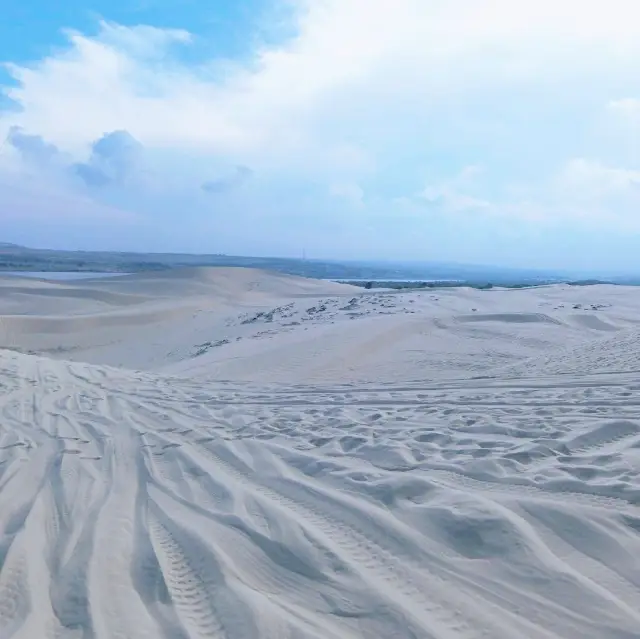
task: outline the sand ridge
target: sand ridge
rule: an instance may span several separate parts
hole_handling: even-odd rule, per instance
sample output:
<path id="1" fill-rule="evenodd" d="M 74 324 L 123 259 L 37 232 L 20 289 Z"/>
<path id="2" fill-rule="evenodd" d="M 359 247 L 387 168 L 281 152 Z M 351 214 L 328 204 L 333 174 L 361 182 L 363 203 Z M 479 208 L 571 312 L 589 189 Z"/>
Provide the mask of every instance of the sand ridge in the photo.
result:
<path id="1" fill-rule="evenodd" d="M 640 383 L 640 288 L 558 286 L 518 291 L 456 289 L 412 292 L 371 291 L 262 273 L 210 271 L 55 285 L 0 281 L 0 637 L 332 638 L 381 637 L 535 639 L 633 638 L 640 627 Z M 85 296 L 42 295 L 49 289 L 85 291 Z M 185 287 L 144 285 L 172 280 Z"/>

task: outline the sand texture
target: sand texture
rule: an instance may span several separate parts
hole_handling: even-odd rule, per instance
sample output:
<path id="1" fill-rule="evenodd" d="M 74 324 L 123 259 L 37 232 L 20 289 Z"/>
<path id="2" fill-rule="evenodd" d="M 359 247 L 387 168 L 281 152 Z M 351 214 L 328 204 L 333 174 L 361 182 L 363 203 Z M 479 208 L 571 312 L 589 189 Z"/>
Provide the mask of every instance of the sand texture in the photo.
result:
<path id="1" fill-rule="evenodd" d="M 0 639 L 307 639 L 392 638 L 459 639 L 638 639 L 640 635 L 640 288 L 551 286 L 534 289 L 477 291 L 465 288 L 411 292 L 373 291 L 245 269 L 192 269 L 167 273 L 63 283 L 0 277 Z"/>

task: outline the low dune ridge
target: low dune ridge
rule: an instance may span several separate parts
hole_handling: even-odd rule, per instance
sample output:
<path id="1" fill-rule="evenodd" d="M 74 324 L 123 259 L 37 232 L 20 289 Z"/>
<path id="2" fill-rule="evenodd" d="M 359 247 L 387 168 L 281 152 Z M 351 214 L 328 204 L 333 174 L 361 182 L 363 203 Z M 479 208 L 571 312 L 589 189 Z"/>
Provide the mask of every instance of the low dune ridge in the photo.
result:
<path id="1" fill-rule="evenodd" d="M 335 282 L 311 279 L 275 272 L 256 269 L 236 267 L 198 267 L 125 275 L 115 277 L 84 280 L 80 283 L 95 289 L 122 292 L 140 292 L 144 294 L 155 293 L 165 297 L 174 296 L 181 298 L 187 295 L 215 295 L 225 298 L 237 299 L 249 295 L 263 295 L 277 297 L 315 296 L 347 293 L 355 287 Z"/>
<path id="2" fill-rule="evenodd" d="M 0 278 L 0 637 L 65 639 L 108 638 L 332 639 L 387 637 L 446 639 L 632 639 L 640 627 L 640 419 L 637 411 L 640 364 L 640 289 L 614 286 L 576 287 L 561 285 L 519 290 L 442 289 L 407 291 L 370 290 L 249 269 L 205 268 L 67 282 Z"/>
<path id="3" fill-rule="evenodd" d="M 34 278 L 0 277 L 0 290 L 4 298 L 28 294 L 33 297 L 42 296 L 62 298 L 83 299 L 87 302 L 94 300 L 116 306 L 151 300 L 176 298 L 180 300 L 190 297 L 206 296 L 223 300 L 241 301 L 245 297 L 257 297 L 261 295 L 276 297 L 315 296 L 352 293 L 355 287 L 335 282 L 316 280 L 254 269 L 231 267 L 201 267 L 118 275 L 114 276 L 55 281 Z"/>

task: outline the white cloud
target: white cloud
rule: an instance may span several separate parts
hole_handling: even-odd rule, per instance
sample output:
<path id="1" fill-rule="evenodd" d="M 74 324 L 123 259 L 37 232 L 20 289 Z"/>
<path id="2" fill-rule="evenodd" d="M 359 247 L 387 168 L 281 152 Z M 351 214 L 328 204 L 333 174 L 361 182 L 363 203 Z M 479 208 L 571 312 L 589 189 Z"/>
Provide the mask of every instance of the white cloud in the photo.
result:
<path id="1" fill-rule="evenodd" d="M 519 216 L 527 221 L 584 215 L 585 209 L 606 219 L 607 203 L 617 189 L 633 198 L 638 168 L 621 158 L 598 159 L 599 146 L 588 127 L 591 108 L 633 118 L 640 112 L 638 99 L 617 97 L 637 95 L 637 61 L 640 57 L 640 9 L 634 0 L 301 0 L 290 3 L 293 37 L 280 45 L 257 48 L 246 64 L 216 59 L 187 64 L 173 50 L 191 45 L 191 33 L 147 27 L 126 27 L 104 22 L 95 37 L 70 31 L 68 47 L 32 64 L 8 66 L 18 86 L 6 90 L 20 109 L 0 113 L 0 139 L 13 130 L 35 138 L 21 139 L 23 152 L 45 154 L 53 144 L 69 164 L 91 165 L 91 146 L 106 134 L 122 130 L 142 144 L 149 175 L 135 187 L 153 190 L 156 198 L 170 201 L 169 190 L 178 195 L 207 183 L 214 192 L 227 178 L 247 191 L 273 185 L 274 201 L 261 200 L 255 215 L 280 208 L 283 193 L 292 198 L 309 182 L 331 196 L 327 201 L 362 215 L 371 206 L 391 217 L 408 209 L 418 225 L 417 201 L 436 203 L 444 212 Z M 431 178 L 418 197 L 414 196 L 430 173 L 426 166 L 442 159 L 449 167 L 470 165 L 450 180 Z M 0 151 L 0 171 L 16 171 L 17 148 L 6 145 Z M 232 168 L 250 166 L 257 178 L 248 181 Z M 306 192 L 287 209 L 300 211 L 310 195 Z M 572 128 L 583 117 L 584 141 Z M 583 154 L 595 160 L 569 160 Z M 576 139 L 588 149 L 574 149 Z M 208 208 L 215 199 L 202 197 Z M 557 165 L 567 163 L 558 176 Z"/>
<path id="2" fill-rule="evenodd" d="M 515 219 L 548 225 L 570 220 L 586 223 L 603 222 L 626 228 L 640 229 L 640 170 L 608 166 L 601 162 L 582 158 L 572 158 L 546 179 L 532 185 L 503 184 L 501 189 L 491 198 L 482 195 L 481 169 L 475 166 L 467 167 L 451 178 L 440 183 L 428 185 L 411 200 L 416 203 L 423 202 L 449 214 L 481 213 L 498 216 L 502 219 Z"/>
<path id="3" fill-rule="evenodd" d="M 246 181 L 250 179 L 253 173 L 251 169 L 245 166 L 239 165 L 234 168 L 233 172 L 226 176 L 208 180 L 202 183 L 201 187 L 205 192 L 215 194 L 224 193 L 242 186 Z"/>
<path id="4" fill-rule="evenodd" d="M 21 125 L 63 148 L 76 149 L 110 130 L 125 129 L 146 146 L 175 146 L 205 148 L 230 153 L 302 146 L 315 136 L 309 121 L 332 112 L 334 97 L 377 95 L 382 104 L 369 103 L 368 110 L 382 115 L 387 106 L 414 95 L 433 101 L 446 86 L 462 90 L 479 82 L 504 83 L 506 77 L 549 77 L 578 65 L 587 70 L 595 58 L 631 63 L 640 49 L 640 20 L 630 19 L 639 12 L 634 0 L 555 0 L 493 0 L 481 3 L 467 0 L 308 0 L 294 4 L 297 35 L 284 45 L 257 51 L 251 64 L 245 67 L 230 66 L 224 79 L 211 80 L 211 61 L 190 69 L 170 57 L 171 46 L 189 44 L 189 33 L 144 27 L 128 28 L 104 22 L 97 38 L 71 32 L 69 49 L 27 67 L 8 67 L 20 85 L 8 94 L 24 108 L 23 113 L 6 115 L 3 122 Z M 387 93 L 394 89 L 403 90 L 402 96 Z"/>
<path id="5" fill-rule="evenodd" d="M 613 100 L 608 104 L 609 108 L 613 113 L 622 117 L 630 122 L 636 123 L 640 123 L 640 99 L 630 98 L 625 98 L 623 99 Z"/>
<path id="6" fill-rule="evenodd" d="M 457 213 L 472 211 L 479 211 L 490 212 L 495 208 L 488 200 L 469 194 L 468 190 L 476 186 L 477 178 L 482 175 L 483 169 L 475 165 L 471 165 L 464 168 L 451 179 L 438 184 L 431 184 L 427 186 L 418 194 L 418 198 L 437 206 L 448 212 Z"/>
<path id="7" fill-rule="evenodd" d="M 334 184 L 330 186 L 330 195 L 336 198 L 341 198 L 356 207 L 362 207 L 364 204 L 364 191 L 357 183 L 343 183 L 341 184 Z"/>
<path id="8" fill-rule="evenodd" d="M 43 224 L 41 231 L 58 231 L 70 224 L 82 226 L 98 223 L 105 223 L 130 225 L 140 221 L 139 216 L 133 211 L 98 202 L 86 195 L 69 190 L 66 186 L 39 179 L 37 189 L 33 189 L 33 180 L 23 179 L 21 175 L 14 175 L 9 180 L 6 175 L 0 177 L 0 221 L 6 222 L 24 219 L 31 223 Z"/>
<path id="9" fill-rule="evenodd" d="M 640 198 L 640 170 L 607 166 L 597 161 L 592 161 L 582 158 L 576 158 L 569 161 L 560 174 L 560 186 L 571 190 L 575 194 L 590 197 L 602 197 L 630 193 Z"/>

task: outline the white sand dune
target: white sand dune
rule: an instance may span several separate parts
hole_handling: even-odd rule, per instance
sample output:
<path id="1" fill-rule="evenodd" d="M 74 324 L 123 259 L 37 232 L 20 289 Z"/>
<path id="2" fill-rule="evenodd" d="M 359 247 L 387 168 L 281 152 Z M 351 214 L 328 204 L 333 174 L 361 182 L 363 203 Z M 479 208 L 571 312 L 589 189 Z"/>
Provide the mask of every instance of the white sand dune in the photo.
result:
<path id="1" fill-rule="evenodd" d="M 0 279 L 0 639 L 244 638 L 638 639 L 640 628 L 640 288 L 555 286 L 529 290 L 380 292 L 241 269 L 202 269 L 71 283 Z"/>

